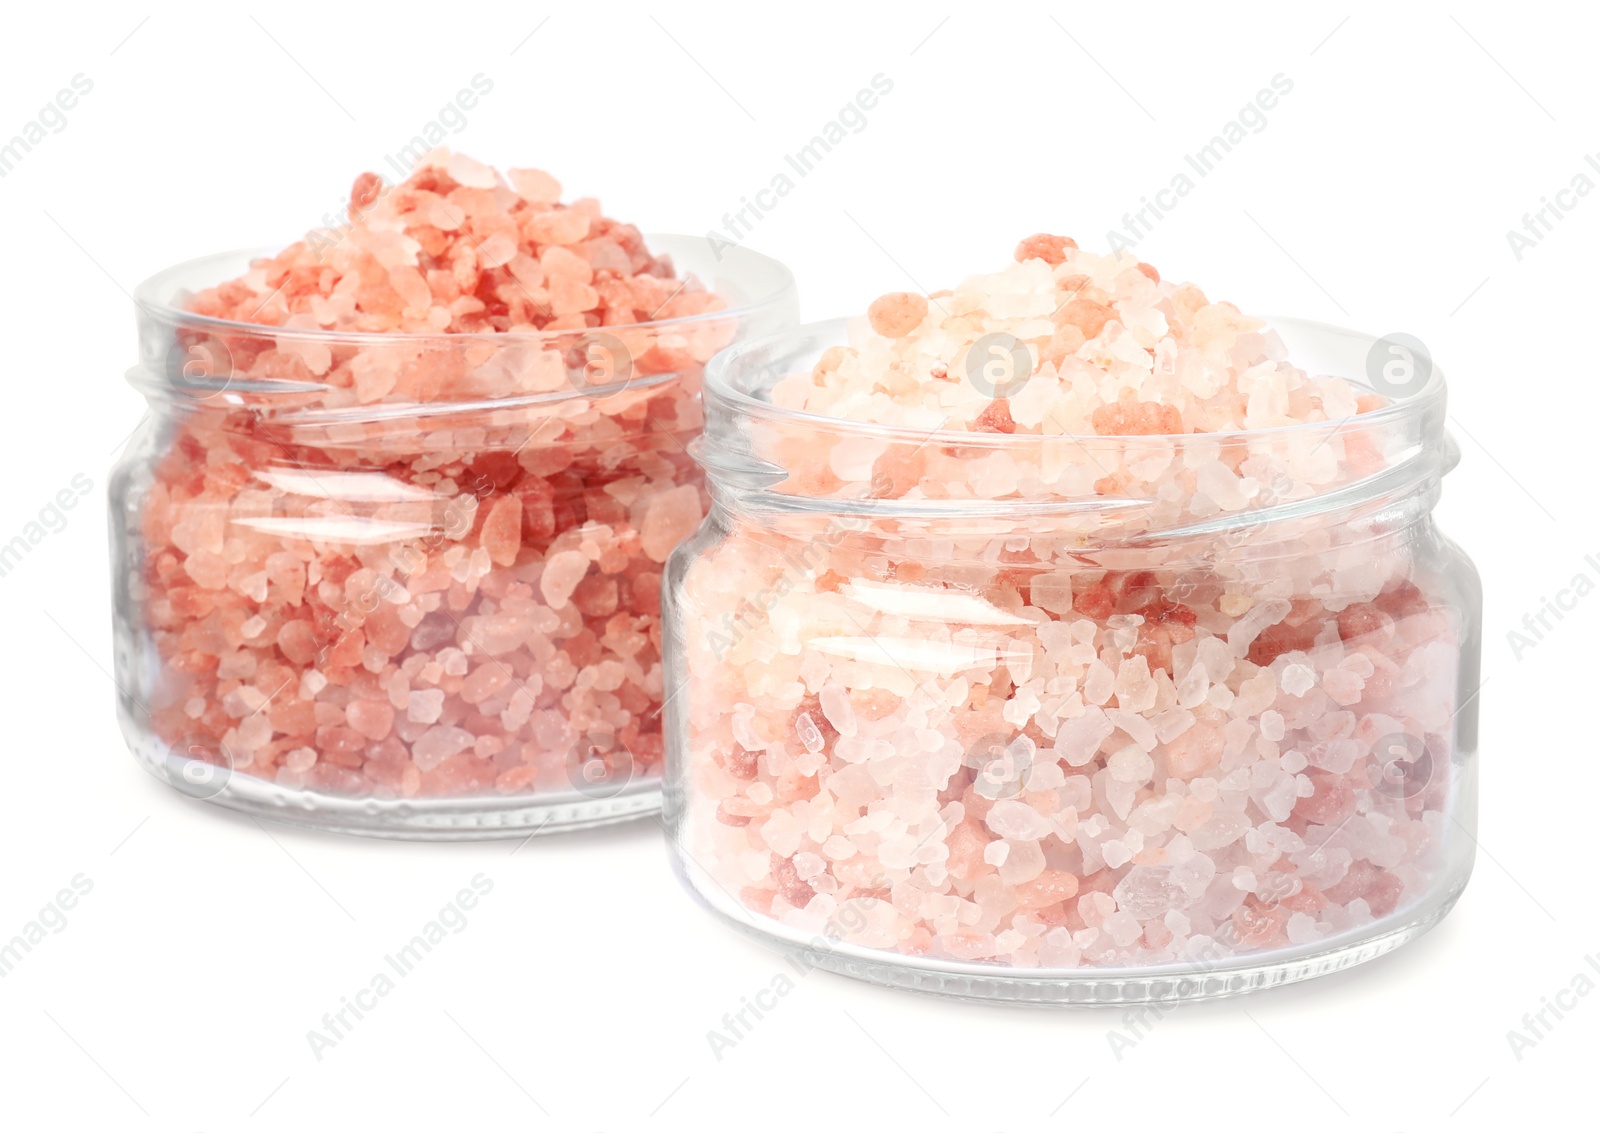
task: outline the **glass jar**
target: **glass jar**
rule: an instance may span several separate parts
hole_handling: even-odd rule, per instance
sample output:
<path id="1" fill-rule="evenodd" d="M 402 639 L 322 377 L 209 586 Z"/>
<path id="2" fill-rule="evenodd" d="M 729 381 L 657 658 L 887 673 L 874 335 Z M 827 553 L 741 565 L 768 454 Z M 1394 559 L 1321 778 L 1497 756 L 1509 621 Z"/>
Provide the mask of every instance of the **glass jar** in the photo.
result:
<path id="1" fill-rule="evenodd" d="M 137 759 L 183 792 L 251 813 L 339 831 L 412 838 L 511 836 L 615 822 L 659 807 L 661 758 L 659 576 L 671 547 L 701 520 L 705 497 L 701 475 L 684 448 L 701 427 L 701 367 L 732 340 L 795 325 L 793 277 L 778 263 L 740 248 L 714 255 L 703 238 L 658 236 L 649 244 L 723 300 L 722 310 L 646 323 L 526 334 L 363 334 L 230 323 L 185 311 L 184 297 L 242 272 L 251 255 L 218 256 L 178 266 L 150 279 L 137 293 L 141 359 L 128 378 L 149 400 L 149 413 L 116 467 L 110 491 L 120 724 Z"/>
<path id="2" fill-rule="evenodd" d="M 1307 978 L 1380 956 L 1436 924 L 1462 892 L 1473 862 L 1480 591 L 1471 562 L 1436 530 L 1431 511 L 1457 450 L 1444 432 L 1445 388 L 1438 372 L 1348 420 L 1224 434 L 1079 437 L 893 429 L 774 407 L 767 391 L 847 338 L 838 321 L 729 349 L 707 370 L 707 427 L 696 454 L 709 474 L 712 508 L 702 528 L 669 560 L 664 601 L 668 672 L 666 816 L 675 869 L 698 900 L 727 922 L 814 965 L 881 984 L 973 998 L 1069 1003 L 1124 1003 L 1213 997 Z M 1293 361 L 1310 373 L 1360 377 L 1375 340 L 1322 325 L 1276 321 Z"/>

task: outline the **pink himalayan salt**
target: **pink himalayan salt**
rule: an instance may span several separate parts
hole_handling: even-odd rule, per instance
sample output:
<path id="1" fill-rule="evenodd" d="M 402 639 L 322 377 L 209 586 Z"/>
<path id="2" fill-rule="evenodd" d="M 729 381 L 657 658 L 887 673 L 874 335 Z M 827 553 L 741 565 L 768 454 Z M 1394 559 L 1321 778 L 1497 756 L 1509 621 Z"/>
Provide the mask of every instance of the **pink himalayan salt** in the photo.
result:
<path id="1" fill-rule="evenodd" d="M 1160 552 L 1113 566 L 1056 533 L 997 523 L 984 535 L 794 528 L 786 535 L 738 521 L 687 570 L 682 597 L 689 626 L 740 626 L 738 635 L 686 633 L 686 853 L 754 911 L 804 935 L 830 931 L 850 943 L 916 955 L 1068 967 L 1181 961 L 1193 944 L 1240 954 L 1312 942 L 1398 910 L 1428 891 L 1443 863 L 1439 837 L 1455 786 L 1449 759 L 1461 619 L 1401 537 L 1285 526 L 1283 553 L 1263 563 L 1213 547 L 1202 571 L 1173 564 Z M 1012 267 L 941 294 L 913 326 L 894 295 L 811 370 L 779 381 L 772 399 L 811 413 L 910 427 L 1049 433 L 1142 436 L 1216 432 L 1345 418 L 1383 403 L 1336 380 L 1311 378 L 1288 365 L 1260 323 L 1140 264 L 1087 254 L 1063 237 L 1026 239 Z M 1120 468 L 1147 449 L 1076 454 L 1059 455 L 1062 492 L 1146 497 L 1154 524 L 1260 505 L 1177 462 Z M 1263 445 L 1248 472 L 1288 499 L 1356 480 L 1380 468 L 1383 455 L 1354 427 L 1348 435 L 1314 436 L 1299 450 Z M 870 470 L 872 497 L 1021 495 L 1020 481 L 980 481 L 952 445 L 886 451 Z M 764 437 L 791 478 L 777 489 L 853 498 L 868 484 L 822 435 Z M 1024 389 L 998 400 L 961 377 L 962 352 L 997 331 L 1026 342 L 1035 368 Z M 1398 731 L 1435 751 L 1433 776 L 1403 797 L 1373 790 L 1386 742 Z M 837 911 L 870 900 L 893 912 L 868 929 Z M 1316 485 L 1286 475 L 1287 460 L 1326 459 Z M 1342 534 L 1368 540 L 1357 555 L 1341 554 Z M 1050 495 L 1042 461 L 1028 491 Z M 966 660 L 935 660 L 957 638 Z M 809 554 L 798 573 L 781 551 Z"/>
<path id="2" fill-rule="evenodd" d="M 425 156 L 406 181 L 385 191 L 373 174 L 362 174 L 352 192 L 352 225 L 341 234 L 317 231 L 236 279 L 193 295 L 186 306 L 196 313 L 238 322 L 370 332 L 465 333 L 614 326 L 701 314 L 722 304 L 695 282 L 677 280 L 668 261 L 650 255 L 637 228 L 604 217 L 593 200 L 559 204 L 559 184 L 539 171 L 520 171 L 516 187 L 506 185 L 490 167 L 442 149 Z M 310 375 L 327 376 L 327 369 L 298 358 Z"/>
<path id="3" fill-rule="evenodd" d="M 416 739 L 411 751 L 412 757 L 419 769 L 425 772 L 431 770 L 447 759 L 473 745 L 474 737 L 472 733 L 457 727 L 440 725 L 429 729 Z"/>
<path id="4" fill-rule="evenodd" d="M 928 302 L 923 296 L 913 293 L 893 293 L 876 299 L 869 309 L 868 316 L 875 332 L 889 338 L 901 338 L 908 334 L 920 324 L 928 312 Z"/>
<path id="5" fill-rule="evenodd" d="M 387 701 L 377 700 L 358 700 L 351 703 L 346 710 L 347 719 L 351 728 L 372 741 L 382 740 L 389 734 L 394 718 L 394 709 Z"/>
<path id="6" fill-rule="evenodd" d="M 549 606 L 556 608 L 566 605 L 577 585 L 588 572 L 590 565 L 588 557 L 580 551 L 570 550 L 556 553 L 547 560 L 540 578 L 540 592 Z"/>
<path id="7" fill-rule="evenodd" d="M 168 742 L 206 732 L 228 747 L 239 773 L 321 791 L 382 797 L 571 790 L 566 757 L 580 735 L 608 734 L 639 775 L 656 775 L 660 761 L 660 562 L 704 507 L 699 472 L 681 447 L 699 426 L 698 370 L 734 333 L 731 320 L 677 326 L 669 338 L 633 324 L 715 312 L 722 301 L 648 251 L 636 228 L 606 218 L 592 200 L 561 204 L 559 183 L 539 170 L 513 170 L 504 184 L 489 166 L 439 150 L 397 187 L 364 173 L 351 188 L 352 226 L 342 233 L 319 232 L 186 302 L 193 312 L 244 323 L 372 332 L 518 334 L 603 329 L 624 341 L 634 375 L 678 377 L 590 402 L 570 398 L 554 411 L 506 410 L 490 423 L 405 415 L 346 434 L 291 425 L 268 399 L 197 405 L 160 461 L 144 510 L 145 621 L 165 670 L 151 723 Z M 419 356 L 378 343 L 334 351 L 241 331 L 223 340 L 236 378 L 305 382 L 307 406 L 401 405 L 572 391 L 565 339 L 539 353 L 473 354 L 460 345 Z M 405 533 L 371 543 L 315 533 L 328 522 L 388 522 Z"/>
<path id="8" fill-rule="evenodd" d="M 952 291 L 936 293 L 932 304 L 919 294 L 893 293 L 878 298 L 852 333 L 850 346 L 829 350 L 810 374 L 793 374 L 773 389 L 773 402 L 827 416 L 893 426 L 1077 435 L 1145 435 L 1211 432 L 1345 418 L 1383 403 L 1377 398 L 1360 403 L 1349 385 L 1311 378 L 1283 361 L 1281 343 L 1256 320 L 1227 303 L 1212 302 L 1195 286 L 1161 281 L 1156 270 L 1125 255 L 1102 256 L 1081 250 L 1069 238 L 1040 235 L 1022 241 L 1015 262 L 997 273 L 970 277 Z M 966 380 L 994 359 L 995 335 L 1009 336 L 1027 350 L 1028 368 L 1000 382 Z M 1017 388 L 1007 402 L 993 401 L 996 384 Z M 1001 404 L 1008 427 L 995 427 Z"/>
<path id="9" fill-rule="evenodd" d="M 487 551 L 492 562 L 501 567 L 511 566 L 515 561 L 521 545 L 522 517 L 521 499 L 513 494 L 497 498 L 489 507 L 480 534 L 480 544 Z"/>
<path id="10" fill-rule="evenodd" d="M 664 562 L 678 543 L 698 526 L 703 512 L 698 489 L 690 484 L 661 493 L 652 500 L 645 514 L 640 531 L 641 548 L 646 556 L 658 562 Z"/>

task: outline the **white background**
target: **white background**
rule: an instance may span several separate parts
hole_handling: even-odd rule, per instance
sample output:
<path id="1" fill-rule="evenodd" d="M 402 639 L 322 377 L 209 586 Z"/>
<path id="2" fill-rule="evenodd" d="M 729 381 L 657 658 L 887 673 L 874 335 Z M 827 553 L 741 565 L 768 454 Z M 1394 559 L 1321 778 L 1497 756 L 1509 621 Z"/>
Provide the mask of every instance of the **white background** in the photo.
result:
<path id="1" fill-rule="evenodd" d="M 0 141 L 81 72 L 94 88 L 0 183 L 6 411 L 0 542 L 81 472 L 95 490 L 0 586 L 7 652 L 5 817 L 0 822 L 0 939 L 9 938 L 80 872 L 94 889 L 0 985 L 0 1126 L 10 1129 L 649 1128 L 1503 1128 L 1558 1109 L 1591 1114 L 1600 993 L 1587 998 L 1519 1061 L 1505 1037 L 1600 952 L 1596 889 L 1595 597 L 1586 599 L 1519 661 L 1506 633 L 1600 557 L 1594 502 L 1596 192 L 1518 261 L 1505 237 L 1600 151 L 1600 104 L 1587 5 L 867 5 L 495 5 L 28 6 L 7 12 L 0 82 Z M 1287 990 L 1180 1008 L 1119 1060 L 1106 1040 L 1120 1013 L 1032 1011 L 920 999 L 816 972 L 719 1062 L 705 1034 L 782 969 L 781 959 L 719 927 L 676 888 L 655 823 L 514 845 L 386 844 L 265 825 L 180 798 L 128 758 L 113 720 L 103 492 L 111 460 L 142 411 L 121 376 L 136 354 L 128 289 L 163 265 L 209 252 L 296 239 L 480 71 L 495 83 L 454 143 L 497 165 L 538 165 L 646 230 L 703 233 L 775 174 L 876 73 L 894 89 L 748 241 L 795 269 L 807 319 L 858 311 L 880 291 L 943 286 L 1005 262 L 1018 238 L 1043 228 L 1094 247 L 1279 72 L 1294 91 L 1138 248 L 1141 257 L 1243 307 L 1420 336 L 1451 378 L 1452 427 L 1465 454 L 1440 506 L 1441 525 L 1476 558 L 1485 583 L 1481 854 L 1458 909 L 1427 937 L 1374 964 Z M 479 871 L 495 884 L 469 921 L 319 1063 L 305 1036 Z"/>

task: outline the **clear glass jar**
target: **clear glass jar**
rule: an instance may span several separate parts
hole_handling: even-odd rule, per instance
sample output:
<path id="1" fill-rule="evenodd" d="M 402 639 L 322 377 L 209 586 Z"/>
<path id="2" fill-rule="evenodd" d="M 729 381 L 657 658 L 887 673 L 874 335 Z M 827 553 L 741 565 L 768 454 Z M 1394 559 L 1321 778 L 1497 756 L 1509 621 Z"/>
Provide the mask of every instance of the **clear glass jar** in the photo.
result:
<path id="1" fill-rule="evenodd" d="M 607 823 L 658 808 L 661 770 L 659 578 L 669 550 L 703 515 L 704 483 L 685 447 L 701 428 L 701 367 L 730 341 L 794 326 L 797 300 L 788 270 L 743 248 L 714 254 L 702 238 L 657 236 L 648 243 L 724 301 L 723 309 L 690 317 L 540 334 L 390 335 L 265 327 L 198 316 L 182 308 L 186 295 L 237 276 L 254 257 L 240 253 L 184 263 L 149 280 L 137 293 L 141 359 L 128 378 L 149 399 L 149 414 L 115 469 L 111 490 L 119 717 L 137 759 L 185 793 L 250 813 L 341 831 L 410 838 L 512 836 Z"/>
<path id="2" fill-rule="evenodd" d="M 874 982 L 966 997 L 1082 1004 L 1206 998 L 1307 978 L 1379 956 L 1436 924 L 1462 892 L 1473 862 L 1480 591 L 1471 562 L 1436 530 L 1430 513 L 1457 451 L 1446 435 L 1443 377 L 1351 419 L 1250 432 L 1124 437 L 904 431 L 775 408 L 766 392 L 847 339 L 838 321 L 729 349 L 707 370 L 707 429 L 699 445 L 714 501 L 704 527 L 669 560 L 664 604 L 669 672 L 666 815 L 675 867 L 692 894 L 727 922 L 814 965 Z M 1274 321 L 1295 363 L 1311 373 L 1361 377 L 1375 340 L 1322 325 Z"/>

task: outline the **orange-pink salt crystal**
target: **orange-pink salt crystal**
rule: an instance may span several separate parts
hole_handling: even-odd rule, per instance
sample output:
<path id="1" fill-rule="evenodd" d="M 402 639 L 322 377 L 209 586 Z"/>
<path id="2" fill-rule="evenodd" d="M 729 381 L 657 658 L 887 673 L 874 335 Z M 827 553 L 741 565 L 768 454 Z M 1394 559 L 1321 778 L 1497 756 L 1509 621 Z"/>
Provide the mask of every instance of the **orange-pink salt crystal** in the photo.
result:
<path id="1" fill-rule="evenodd" d="M 515 562 L 521 543 L 522 517 L 522 503 L 515 494 L 498 497 L 490 506 L 480 534 L 480 544 L 488 553 L 492 562 L 501 566 L 509 566 Z"/>
<path id="2" fill-rule="evenodd" d="M 657 562 L 664 562 L 675 546 L 699 524 L 703 514 L 700 492 L 689 484 L 662 493 L 651 501 L 640 527 L 641 549 L 648 558 Z"/>
<path id="3" fill-rule="evenodd" d="M 1182 418 L 1176 407 L 1153 402 L 1126 399 L 1097 407 L 1092 414 L 1092 423 L 1096 433 L 1103 435 L 1129 436 L 1144 435 L 1168 435 L 1184 432 Z"/>
<path id="4" fill-rule="evenodd" d="M 1014 258 L 1021 263 L 1031 259 L 1040 259 L 1053 266 L 1063 263 L 1066 249 L 1079 247 L 1072 238 L 1041 233 L 1029 237 L 1020 242 L 1014 252 Z"/>
<path id="5" fill-rule="evenodd" d="M 1056 317 L 1058 323 L 1069 324 L 1079 329 L 1086 339 L 1094 338 L 1114 315 L 1112 310 L 1089 299 L 1074 298 L 1063 305 Z"/>
<path id="6" fill-rule="evenodd" d="M 357 177 L 352 187 L 350 202 L 350 210 L 353 215 L 358 214 L 370 206 L 380 195 L 383 182 L 377 174 L 366 172 Z"/>
<path id="7" fill-rule="evenodd" d="M 929 302 L 920 294 L 905 292 L 882 295 L 869 306 L 868 317 L 873 329 L 878 333 L 890 338 L 901 338 L 908 334 L 920 324 L 927 314 Z"/>
<path id="8" fill-rule="evenodd" d="M 590 567 L 589 557 L 580 551 L 566 550 L 554 554 L 546 561 L 539 583 L 541 593 L 549 607 L 558 608 L 566 606 L 569 598 Z"/>
<path id="9" fill-rule="evenodd" d="M 560 200 L 561 187 L 559 182 L 547 173 L 534 169 L 512 169 L 507 171 L 507 177 L 516 193 L 529 202 L 540 204 L 554 204 Z"/>
<path id="10" fill-rule="evenodd" d="M 371 740 L 380 740 L 389 734 L 394 718 L 394 709 L 387 701 L 377 700 L 357 700 L 352 702 L 346 711 L 349 726 L 355 731 Z"/>

